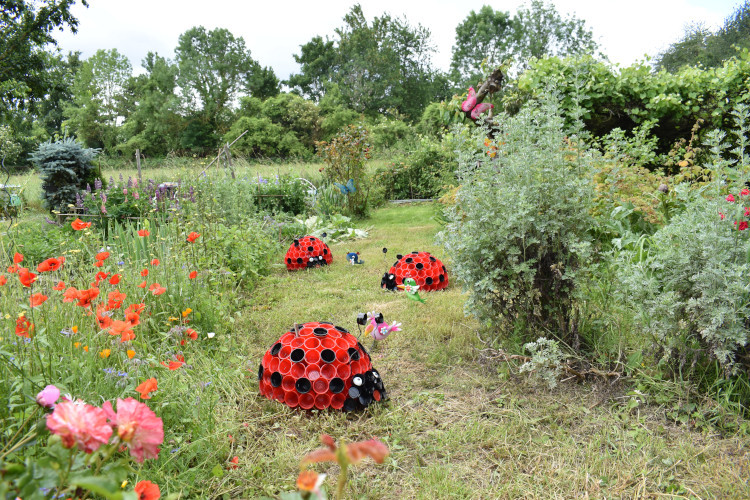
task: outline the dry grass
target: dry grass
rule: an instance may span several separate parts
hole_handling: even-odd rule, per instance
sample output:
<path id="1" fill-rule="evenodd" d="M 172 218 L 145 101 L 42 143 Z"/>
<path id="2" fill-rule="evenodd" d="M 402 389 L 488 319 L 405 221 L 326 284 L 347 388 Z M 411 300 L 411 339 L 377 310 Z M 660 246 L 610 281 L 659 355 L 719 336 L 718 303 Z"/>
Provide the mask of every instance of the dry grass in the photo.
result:
<path id="1" fill-rule="evenodd" d="M 338 440 L 353 441 L 377 436 L 389 445 L 392 454 L 384 466 L 367 462 L 353 469 L 349 491 L 352 498 L 389 499 L 432 498 L 750 498 L 749 439 L 742 437 L 723 438 L 669 425 L 658 407 L 627 411 L 617 401 L 618 389 L 564 384 L 554 391 L 533 384 L 504 365 L 485 365 L 478 361 L 477 325 L 463 314 L 463 296 L 454 283 L 447 291 L 426 294 L 426 306 L 378 289 L 385 266 L 381 248 L 388 247 L 388 266 L 398 253 L 425 249 L 440 257 L 444 254 L 432 241 L 438 224 L 430 219 L 433 209 L 429 204 L 380 209 L 370 222 L 375 226 L 367 240 L 331 247 L 337 259 L 327 268 L 290 274 L 282 266 L 253 293 L 247 312 L 236 320 L 235 348 L 248 359 L 248 377 L 230 384 L 219 412 L 220 427 L 233 435 L 230 456 L 239 455 L 241 466 L 210 485 L 215 497 L 252 498 L 293 490 L 300 457 L 319 446 L 318 435 L 326 432 Z M 389 321 L 400 320 L 405 328 L 372 350 L 373 363 L 383 375 L 391 400 L 355 414 L 293 410 L 259 396 L 255 374 L 261 355 L 292 323 L 326 319 L 353 331 L 357 312 L 379 309 Z M 349 267 L 340 256 L 349 251 L 359 251 L 367 264 Z M 318 469 L 336 477 L 336 466 L 321 464 Z"/>

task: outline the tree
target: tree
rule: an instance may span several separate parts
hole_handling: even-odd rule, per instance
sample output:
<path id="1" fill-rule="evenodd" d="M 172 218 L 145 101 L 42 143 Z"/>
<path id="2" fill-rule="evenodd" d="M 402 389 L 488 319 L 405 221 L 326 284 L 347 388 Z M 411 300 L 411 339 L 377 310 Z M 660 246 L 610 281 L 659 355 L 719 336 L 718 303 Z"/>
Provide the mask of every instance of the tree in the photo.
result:
<path id="1" fill-rule="evenodd" d="M 681 39 L 673 44 L 656 58 L 655 69 L 676 73 L 684 66 L 693 66 L 700 65 L 706 68 L 719 67 L 728 59 L 736 54 L 737 50 L 750 47 L 750 0 L 746 0 L 743 4 L 739 5 L 732 14 L 725 21 L 722 27 L 714 33 L 699 22 L 688 25 Z"/>
<path id="2" fill-rule="evenodd" d="M 76 0 L 48 0 L 36 1 L 14 0 L 0 0 L 0 121 L 16 109 L 28 107 L 44 98 L 49 88 L 47 69 L 49 61 L 45 47 L 49 45 L 56 46 L 56 42 L 50 33 L 56 28 L 61 28 L 66 25 L 75 33 L 77 29 L 78 20 L 69 12 Z M 88 6 L 85 0 L 81 0 L 84 5 Z"/>
<path id="3" fill-rule="evenodd" d="M 456 43 L 453 47 L 452 76 L 457 87 L 462 88 L 476 83 L 503 62 L 512 60 L 515 70 L 526 69 L 530 57 L 565 56 L 590 53 L 596 50 L 597 46 L 593 39 L 593 34 L 586 28 L 585 21 L 579 19 L 574 16 L 562 17 L 552 4 L 547 4 L 542 0 L 532 0 L 529 7 L 520 8 L 512 18 L 507 12 L 495 11 L 492 7 L 483 6 L 478 13 L 473 11 L 467 17 L 456 29 Z"/>
<path id="4" fill-rule="evenodd" d="M 132 73 L 132 68 L 129 60 L 115 49 L 107 50 L 99 50 L 82 64 L 75 77 L 72 88 L 73 94 L 73 102 L 63 110 L 67 119 L 65 123 L 75 135 L 89 147 L 102 147 L 108 150 L 114 148 L 118 141 L 118 127 L 127 111 L 122 109 L 123 90 Z"/>
<path id="5" fill-rule="evenodd" d="M 456 27 L 456 41 L 453 47 L 453 53 L 451 65 L 451 73 L 454 81 L 473 85 L 483 78 L 482 65 L 486 62 L 487 66 L 493 68 L 503 63 L 503 59 L 507 57 L 512 51 L 514 35 L 514 28 L 512 20 L 508 12 L 497 11 L 485 4 L 478 13 L 472 10 L 465 20 Z"/>
<path id="6" fill-rule="evenodd" d="M 278 95 L 280 92 L 280 82 L 271 67 L 261 67 L 259 63 L 254 63 L 252 68 L 246 77 L 246 88 L 250 95 L 258 98 L 262 100 Z"/>
<path id="7" fill-rule="evenodd" d="M 162 155 L 179 147 L 178 139 L 183 127 L 183 118 L 179 115 L 180 107 L 179 99 L 175 94 L 178 69 L 166 59 L 150 51 L 142 62 L 142 66 L 147 72 L 132 78 L 126 84 L 126 92 L 132 103 L 126 107 L 131 110 L 122 126 L 124 142 L 116 146 L 122 153 L 129 156 L 138 148 L 147 155 Z"/>
<path id="8" fill-rule="evenodd" d="M 187 108 L 194 112 L 204 120 L 207 127 L 215 127 L 221 134 L 227 129 L 231 116 L 231 107 L 250 72 L 257 63 L 252 58 L 242 37 L 236 38 L 228 30 L 220 28 L 208 31 L 202 26 L 193 28 L 180 35 L 175 53 L 179 72 L 177 83 L 182 90 Z"/>
<path id="9" fill-rule="evenodd" d="M 324 41 L 320 36 L 316 36 L 309 42 L 301 47 L 301 54 L 293 56 L 296 62 L 301 65 L 301 73 L 290 76 L 285 83 L 291 88 L 293 92 L 313 100 L 319 102 L 325 93 L 327 84 L 331 79 L 336 70 L 336 65 L 338 58 L 337 49 L 334 42 L 329 40 Z"/>

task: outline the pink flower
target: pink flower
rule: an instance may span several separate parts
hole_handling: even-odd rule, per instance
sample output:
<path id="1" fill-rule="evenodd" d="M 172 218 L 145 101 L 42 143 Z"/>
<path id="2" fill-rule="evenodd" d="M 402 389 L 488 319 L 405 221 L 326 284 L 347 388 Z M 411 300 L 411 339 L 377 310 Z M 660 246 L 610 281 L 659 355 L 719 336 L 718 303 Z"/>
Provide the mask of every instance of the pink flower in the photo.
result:
<path id="1" fill-rule="evenodd" d="M 46 419 L 47 428 L 53 433 L 61 437 L 63 446 L 71 449 L 74 445 L 87 453 L 91 453 L 99 448 L 103 444 L 107 443 L 112 433 L 112 429 L 107 422 L 107 415 L 104 410 L 84 403 L 65 400 L 56 406 L 52 414 L 48 415 Z"/>
<path id="2" fill-rule="evenodd" d="M 719 212 L 721 220 L 724 220 L 725 216 L 725 214 L 721 212 Z"/>
<path id="3" fill-rule="evenodd" d="M 726 201 L 730 202 L 734 202 L 735 200 L 734 196 L 731 194 L 730 194 L 726 197 Z"/>
<path id="4" fill-rule="evenodd" d="M 47 408 L 55 408 L 55 405 L 60 396 L 60 390 L 56 386 L 52 385 L 47 385 L 44 389 L 37 394 L 36 399 L 37 403 L 41 406 Z"/>
<path id="5" fill-rule="evenodd" d="M 133 198 L 135 199 L 139 199 L 139 197 L 140 197 L 138 192 L 136 191 L 132 193 Z"/>
<path id="6" fill-rule="evenodd" d="M 748 228 L 748 222 L 746 221 L 742 221 L 739 223 L 738 230 L 742 231 Z"/>
<path id="7" fill-rule="evenodd" d="M 750 194 L 750 189 L 746 188 L 745 188 L 741 190 L 740 195 L 743 196 L 749 196 Z"/>
<path id="8" fill-rule="evenodd" d="M 128 445 L 131 454 L 137 462 L 142 463 L 145 458 L 158 458 L 158 446 L 163 443 L 164 436 L 162 419 L 156 416 L 154 412 L 145 404 L 137 401 L 131 397 L 124 400 L 117 398 L 117 413 L 113 412 L 112 404 L 108 401 L 103 404 L 103 409 L 106 413 L 113 428 L 115 428 L 120 439 Z"/>
<path id="9" fill-rule="evenodd" d="M 471 86 L 468 91 L 468 95 L 466 100 L 462 102 L 461 109 L 462 111 L 467 112 L 471 111 L 476 105 L 476 99 L 475 90 Z"/>

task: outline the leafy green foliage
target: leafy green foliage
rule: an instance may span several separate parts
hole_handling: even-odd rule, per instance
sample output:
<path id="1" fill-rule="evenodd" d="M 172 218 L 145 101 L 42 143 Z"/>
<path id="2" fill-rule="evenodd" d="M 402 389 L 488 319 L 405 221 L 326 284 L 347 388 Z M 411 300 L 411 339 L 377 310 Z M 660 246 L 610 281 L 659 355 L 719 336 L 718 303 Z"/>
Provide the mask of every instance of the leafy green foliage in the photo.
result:
<path id="1" fill-rule="evenodd" d="M 579 346 L 574 310 L 574 301 L 580 273 L 589 263 L 592 254 L 590 230 L 595 224 L 589 212 L 593 195 L 587 164 L 592 154 L 573 142 L 566 142 L 564 124 L 554 97 L 546 97 L 538 104 L 527 105 L 514 117 L 502 116 L 503 130 L 499 141 L 485 143 L 487 131 L 479 128 L 462 144 L 459 156 L 459 189 L 456 195 L 456 205 L 449 210 L 447 228 L 440 236 L 453 262 L 453 272 L 470 293 L 466 306 L 467 311 L 492 328 L 509 328 L 511 322 L 522 325 L 525 338 L 536 338 L 535 333 L 547 332 L 575 348 Z"/>
<path id="2" fill-rule="evenodd" d="M 386 199 L 416 199 L 437 198 L 442 194 L 446 187 L 456 184 L 455 172 L 457 165 L 456 155 L 451 151 L 446 143 L 423 139 L 413 150 L 406 154 L 396 158 L 386 166 L 377 171 L 374 178 L 375 182 L 383 187 Z"/>
<path id="3" fill-rule="evenodd" d="M 43 179 L 42 190 L 43 188 L 42 199 L 49 210 L 65 211 L 68 205 L 76 203 L 76 195 L 85 189 L 87 185 L 93 185 L 98 176 L 97 170 L 91 163 L 98 150 L 83 147 L 72 138 L 67 138 L 59 141 L 43 143 L 38 148 L 30 157 Z"/>
<path id="4" fill-rule="evenodd" d="M 369 179 L 365 169 L 365 161 L 371 157 L 371 149 L 368 141 L 368 131 L 362 126 L 350 125 L 346 127 L 329 142 L 317 142 L 318 155 L 322 158 L 326 165 L 323 171 L 325 177 L 329 182 L 345 185 L 351 180 L 356 191 L 347 193 L 346 198 L 346 211 L 348 215 L 363 216 L 367 213 L 369 192 Z"/>

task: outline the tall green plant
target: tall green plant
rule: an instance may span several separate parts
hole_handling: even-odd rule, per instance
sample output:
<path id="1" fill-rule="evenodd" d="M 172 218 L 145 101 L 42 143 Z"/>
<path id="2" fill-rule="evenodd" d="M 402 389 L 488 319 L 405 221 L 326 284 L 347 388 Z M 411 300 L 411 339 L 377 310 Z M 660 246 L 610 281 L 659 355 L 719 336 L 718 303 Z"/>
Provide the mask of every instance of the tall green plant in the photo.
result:
<path id="1" fill-rule="evenodd" d="M 453 263 L 453 272 L 470 292 L 466 309 L 490 327 L 522 326 L 530 339 L 536 339 L 536 333 L 548 332 L 575 347 L 579 343 L 574 311 L 574 301 L 580 270 L 588 264 L 592 253 L 590 229 L 594 223 L 590 214 L 592 187 L 588 175 L 589 151 L 580 149 L 575 141 L 567 140 L 555 98 L 548 95 L 539 104 L 527 105 L 514 117 L 502 116 L 503 129 L 499 140 L 486 142 L 488 131 L 480 128 L 462 145 L 459 156 L 459 180 L 461 184 L 456 196 L 457 203 L 448 213 L 449 222 L 441 237 Z"/>

